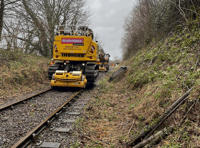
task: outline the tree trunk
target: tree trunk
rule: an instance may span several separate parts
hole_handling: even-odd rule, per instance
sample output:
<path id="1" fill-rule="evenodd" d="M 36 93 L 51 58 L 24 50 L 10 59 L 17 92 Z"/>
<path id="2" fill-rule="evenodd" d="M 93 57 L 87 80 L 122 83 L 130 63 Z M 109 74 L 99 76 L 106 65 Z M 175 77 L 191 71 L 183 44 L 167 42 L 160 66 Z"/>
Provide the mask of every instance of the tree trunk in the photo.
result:
<path id="1" fill-rule="evenodd" d="M 28 13 L 32 20 L 34 24 L 37 28 L 40 33 L 39 39 L 41 43 L 42 46 L 40 50 L 39 50 L 43 56 L 47 57 L 49 52 L 48 49 L 49 51 L 47 43 L 47 34 L 46 34 L 44 26 L 37 17 L 36 13 L 33 13 L 35 12 L 31 9 L 26 1 L 27 0 L 22 0 L 22 2 L 27 13 Z"/>
<path id="2" fill-rule="evenodd" d="M 2 31 L 3 27 L 3 23 L 4 9 L 4 0 L 1 0 L 0 11 L 0 41 L 1 39 Z"/>

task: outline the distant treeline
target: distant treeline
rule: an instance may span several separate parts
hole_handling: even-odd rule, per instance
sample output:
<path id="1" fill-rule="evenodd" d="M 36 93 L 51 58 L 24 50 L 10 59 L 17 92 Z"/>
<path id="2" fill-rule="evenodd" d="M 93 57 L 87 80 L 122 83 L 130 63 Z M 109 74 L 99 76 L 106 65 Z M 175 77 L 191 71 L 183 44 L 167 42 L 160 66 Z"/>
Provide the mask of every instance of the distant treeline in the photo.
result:
<path id="1" fill-rule="evenodd" d="M 0 0 L 0 47 L 9 50 L 16 50 L 20 49 L 27 53 L 32 53 L 34 52 L 40 55 L 47 57 L 51 57 L 52 53 L 54 37 L 54 31 L 56 25 L 73 25 L 88 24 L 89 11 L 86 5 L 86 0 Z"/>
<path id="2" fill-rule="evenodd" d="M 123 58 L 124 59 L 130 58 L 135 53 L 139 50 L 147 45 L 153 41 L 158 41 L 167 36 L 177 25 L 186 23 L 185 24 L 189 26 L 191 20 L 195 20 L 199 21 L 200 11 L 200 0 L 138 0 L 137 4 L 133 8 L 131 12 L 127 17 L 125 21 L 124 28 L 124 35 L 122 40 Z"/>

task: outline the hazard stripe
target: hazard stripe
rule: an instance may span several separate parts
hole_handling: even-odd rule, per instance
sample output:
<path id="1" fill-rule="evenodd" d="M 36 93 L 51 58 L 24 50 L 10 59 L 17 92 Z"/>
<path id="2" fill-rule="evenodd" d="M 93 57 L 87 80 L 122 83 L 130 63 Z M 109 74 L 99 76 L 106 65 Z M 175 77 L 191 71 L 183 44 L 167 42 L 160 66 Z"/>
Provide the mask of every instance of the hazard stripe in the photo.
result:
<path id="1" fill-rule="evenodd" d="M 92 45 L 91 49 L 94 51 L 95 49 L 96 48 Z"/>

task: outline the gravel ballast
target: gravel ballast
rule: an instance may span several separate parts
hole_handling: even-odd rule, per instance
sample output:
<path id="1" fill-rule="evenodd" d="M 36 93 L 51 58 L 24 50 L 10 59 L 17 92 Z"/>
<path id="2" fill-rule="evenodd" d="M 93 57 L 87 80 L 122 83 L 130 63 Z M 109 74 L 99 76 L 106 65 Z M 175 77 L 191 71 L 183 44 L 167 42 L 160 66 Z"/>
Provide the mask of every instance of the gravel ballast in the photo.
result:
<path id="1" fill-rule="evenodd" d="M 14 109 L 8 109 L 0 113 L 0 140 L 1 138 L 0 146 L 5 147 L 10 147 L 16 143 L 20 140 L 20 138 L 24 137 L 27 133 L 29 131 L 36 127 L 40 122 L 46 118 L 59 107 L 71 97 L 75 92 L 71 91 L 66 91 L 52 90 L 25 102 L 25 104 L 21 104 L 14 106 Z"/>
<path id="2" fill-rule="evenodd" d="M 43 94 L 33 98 L 23 103 L 17 105 L 12 109 L 7 109 L 4 111 L 0 112 L 0 147 L 6 148 L 14 145 L 31 130 L 33 129 L 46 118 L 65 102 L 80 89 L 76 89 L 60 88 L 62 89 L 52 90 Z M 68 119 L 72 121 L 78 119 L 83 111 L 83 108 L 87 103 L 91 97 L 94 86 L 88 88 L 84 90 L 78 98 L 77 97 L 73 103 L 72 102 L 70 107 L 67 107 L 67 110 L 60 115 L 59 118 L 52 123 L 50 128 L 48 128 L 39 135 L 38 140 L 39 143 L 43 142 L 56 142 L 61 143 L 61 147 L 67 147 L 71 144 L 76 142 L 77 138 L 73 136 L 74 122 L 67 122 Z M 52 131 L 56 128 L 68 128 L 70 129 L 69 133 L 63 133 Z M 102 79 L 105 73 L 100 73 L 97 82 Z M 38 147 L 38 143 L 29 145 L 29 147 Z M 72 114 L 68 113 L 72 112 Z M 75 113 L 81 113 L 80 114 Z"/>

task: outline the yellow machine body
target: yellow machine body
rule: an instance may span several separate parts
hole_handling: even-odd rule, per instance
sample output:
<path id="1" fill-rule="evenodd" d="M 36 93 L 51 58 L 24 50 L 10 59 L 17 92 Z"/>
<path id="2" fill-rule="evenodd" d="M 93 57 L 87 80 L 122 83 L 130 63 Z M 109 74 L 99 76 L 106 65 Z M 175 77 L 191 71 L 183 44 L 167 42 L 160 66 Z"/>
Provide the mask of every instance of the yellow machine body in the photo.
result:
<path id="1" fill-rule="evenodd" d="M 106 72 L 107 71 L 106 66 L 105 68 L 106 63 L 103 64 L 103 63 L 99 61 L 100 62 L 95 63 L 98 65 L 99 65 L 99 71 L 102 72 Z"/>
<path id="2" fill-rule="evenodd" d="M 87 36 L 66 36 L 60 35 L 55 37 L 53 53 L 53 59 L 55 60 L 74 61 L 82 61 L 95 62 L 98 60 L 98 56 L 97 51 L 98 53 L 97 43 L 93 41 L 91 37 Z"/>
<path id="3" fill-rule="evenodd" d="M 98 55 L 99 53 L 99 58 L 97 63 L 95 64 L 99 66 L 99 71 L 102 72 L 108 72 L 109 68 L 109 59 L 110 55 L 109 54 L 105 54 L 103 49 L 100 49 Z"/>
<path id="4" fill-rule="evenodd" d="M 58 61 L 56 62 L 52 62 L 50 66 L 48 72 L 48 76 L 50 80 L 51 78 L 51 86 L 54 87 L 76 87 L 85 88 L 87 82 L 92 84 L 99 74 L 98 65 L 94 64 L 98 61 L 98 44 L 94 41 L 93 40 L 93 34 L 92 30 L 86 27 L 80 27 L 81 29 L 76 32 L 73 30 L 64 30 L 58 29 L 58 31 L 56 34 L 54 43 L 53 48 L 53 57 L 52 61 Z"/>
<path id="5" fill-rule="evenodd" d="M 51 86 L 56 87 L 54 86 L 61 87 L 76 87 L 85 88 L 86 86 L 87 80 L 85 76 L 83 75 L 81 71 L 65 72 L 66 71 L 57 70 L 53 76 L 52 80 L 51 81 Z"/>
<path id="6" fill-rule="evenodd" d="M 103 66 L 104 67 L 99 67 L 99 71 L 102 71 L 103 72 L 108 70 Z"/>

